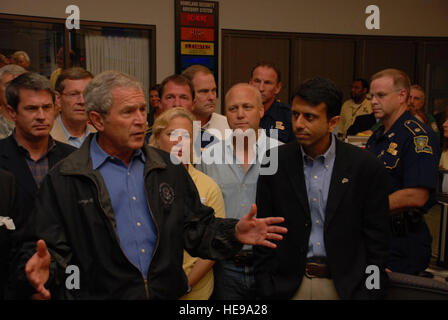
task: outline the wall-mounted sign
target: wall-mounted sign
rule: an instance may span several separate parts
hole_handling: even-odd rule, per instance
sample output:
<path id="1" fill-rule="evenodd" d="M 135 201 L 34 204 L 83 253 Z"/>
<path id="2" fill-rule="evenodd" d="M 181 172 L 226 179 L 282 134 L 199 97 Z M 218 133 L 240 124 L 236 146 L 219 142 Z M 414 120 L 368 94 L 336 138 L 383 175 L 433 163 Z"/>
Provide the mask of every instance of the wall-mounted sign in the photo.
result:
<path id="1" fill-rule="evenodd" d="M 207 28 L 199 28 L 181 27 L 181 40 L 202 41 L 208 41 L 213 42 L 214 40 L 214 34 L 215 30 L 210 28 L 206 29 Z"/>
<path id="2" fill-rule="evenodd" d="M 214 43 L 212 42 L 190 42 L 182 41 L 181 44 L 181 54 L 184 55 L 214 55 Z"/>
<path id="3" fill-rule="evenodd" d="M 196 64 L 200 64 L 209 68 L 213 73 L 217 83 L 218 75 L 218 33 L 219 27 L 218 23 L 219 11 L 219 3 L 214 1 L 197 1 L 175 0 L 175 21 L 176 43 L 175 47 L 176 73 L 180 74 L 191 65 Z"/>
<path id="4" fill-rule="evenodd" d="M 191 26 L 210 27 L 214 27 L 215 25 L 215 19 L 214 15 L 206 14 L 195 14 L 182 12 L 180 16 L 181 16 L 181 25 L 186 26 Z"/>

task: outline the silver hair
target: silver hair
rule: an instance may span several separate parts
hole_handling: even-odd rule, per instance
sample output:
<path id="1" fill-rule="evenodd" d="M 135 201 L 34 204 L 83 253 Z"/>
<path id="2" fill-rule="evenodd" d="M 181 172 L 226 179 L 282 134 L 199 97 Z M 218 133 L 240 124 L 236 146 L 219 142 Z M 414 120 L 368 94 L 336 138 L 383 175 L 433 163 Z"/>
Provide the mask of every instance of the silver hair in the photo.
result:
<path id="1" fill-rule="evenodd" d="M 30 62 L 30 59 L 28 54 L 24 51 L 17 51 L 13 53 L 11 57 L 14 59 L 21 55 L 23 55 L 26 61 L 29 62 Z"/>
<path id="2" fill-rule="evenodd" d="M 102 114 L 107 114 L 112 106 L 113 102 L 112 90 L 115 88 L 132 88 L 143 91 L 142 84 L 135 78 L 127 74 L 117 71 L 106 71 L 99 74 L 92 79 L 84 90 L 83 94 L 85 102 L 85 108 L 88 115 L 92 110 Z"/>
<path id="3" fill-rule="evenodd" d="M 3 75 L 6 74 L 10 74 L 14 76 L 16 76 L 24 73 L 28 71 L 24 69 L 24 68 L 18 65 L 13 64 L 9 64 L 0 68 L 0 79 L 2 79 Z"/>

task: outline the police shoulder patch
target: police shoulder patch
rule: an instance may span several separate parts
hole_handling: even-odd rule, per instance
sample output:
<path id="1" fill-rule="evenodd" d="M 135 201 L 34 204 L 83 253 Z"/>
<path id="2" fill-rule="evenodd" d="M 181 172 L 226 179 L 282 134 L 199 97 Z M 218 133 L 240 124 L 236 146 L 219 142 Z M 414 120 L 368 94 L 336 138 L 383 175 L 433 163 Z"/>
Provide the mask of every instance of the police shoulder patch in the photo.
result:
<path id="1" fill-rule="evenodd" d="M 416 153 L 422 153 L 422 152 L 426 153 L 433 154 L 433 152 L 432 147 L 428 145 L 429 140 L 428 136 L 426 136 L 420 135 L 422 136 L 418 136 L 414 137 L 414 139 L 415 149 Z"/>
<path id="2" fill-rule="evenodd" d="M 428 133 L 426 131 L 417 121 L 413 120 L 407 120 L 404 122 L 404 126 L 414 135 L 419 135 Z"/>

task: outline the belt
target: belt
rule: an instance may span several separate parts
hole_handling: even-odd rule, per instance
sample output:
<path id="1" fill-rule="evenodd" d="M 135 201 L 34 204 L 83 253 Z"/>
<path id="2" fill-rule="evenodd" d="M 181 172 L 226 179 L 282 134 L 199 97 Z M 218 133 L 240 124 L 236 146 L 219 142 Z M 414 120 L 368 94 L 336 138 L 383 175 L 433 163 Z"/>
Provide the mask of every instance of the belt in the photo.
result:
<path id="1" fill-rule="evenodd" d="M 327 264 L 320 263 L 312 261 L 315 259 L 309 259 L 311 260 L 307 260 L 307 262 L 305 266 L 305 275 L 309 278 L 331 278 L 331 276 L 329 268 Z"/>
<path id="2" fill-rule="evenodd" d="M 233 262 L 234 260 L 235 265 L 244 266 L 249 266 L 253 265 L 254 259 L 253 252 L 250 250 L 240 250 L 233 258 Z"/>

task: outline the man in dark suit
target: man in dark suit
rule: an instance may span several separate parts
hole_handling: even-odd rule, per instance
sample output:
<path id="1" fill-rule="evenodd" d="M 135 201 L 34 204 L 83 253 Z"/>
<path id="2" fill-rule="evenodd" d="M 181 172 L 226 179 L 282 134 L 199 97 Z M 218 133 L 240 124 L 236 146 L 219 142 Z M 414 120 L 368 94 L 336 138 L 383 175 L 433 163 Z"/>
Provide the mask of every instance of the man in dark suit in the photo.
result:
<path id="1" fill-rule="evenodd" d="M 339 141 L 331 134 L 339 121 L 342 94 L 330 80 L 318 78 L 305 81 L 294 93 L 292 105 L 292 124 L 297 141 L 278 147 L 278 169 L 276 173 L 259 177 L 257 191 L 258 216 L 280 216 L 285 218 L 285 224 L 289 232 L 275 250 L 254 247 L 257 294 L 262 298 L 277 299 L 368 299 L 381 297 L 385 288 L 385 264 L 387 257 L 389 238 L 387 183 L 387 174 L 380 162 L 366 151 Z"/>
<path id="2" fill-rule="evenodd" d="M 14 176 L 10 173 L 0 169 L 0 300 L 4 300 L 4 295 L 9 274 L 9 265 L 11 260 L 16 230 L 15 221 L 20 218 L 21 211 L 20 210 L 20 205 L 17 196 L 17 189 Z"/>
<path id="3" fill-rule="evenodd" d="M 23 205 L 25 220 L 34 205 L 34 200 L 39 186 L 49 169 L 76 149 L 66 144 L 53 140 L 50 135 L 55 116 L 54 93 L 50 81 L 41 75 L 34 73 L 25 73 L 11 81 L 6 89 L 7 107 L 10 114 L 15 123 L 16 127 L 12 134 L 7 138 L 0 140 L 0 168 L 10 172 L 15 176 L 19 191 L 19 200 Z M 16 225 L 22 225 L 22 221 L 17 221 Z"/>

